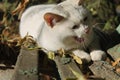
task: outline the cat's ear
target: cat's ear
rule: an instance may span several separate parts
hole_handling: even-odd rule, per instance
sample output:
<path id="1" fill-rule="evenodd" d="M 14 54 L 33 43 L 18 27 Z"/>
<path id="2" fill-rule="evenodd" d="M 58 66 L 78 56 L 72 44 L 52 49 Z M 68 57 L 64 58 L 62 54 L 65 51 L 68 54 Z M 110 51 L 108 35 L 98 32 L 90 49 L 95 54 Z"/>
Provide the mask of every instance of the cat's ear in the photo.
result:
<path id="1" fill-rule="evenodd" d="M 46 20 L 47 25 L 51 27 L 52 29 L 56 23 L 62 21 L 60 20 L 64 19 L 64 17 L 53 13 L 45 13 L 44 18 L 45 22 Z"/>

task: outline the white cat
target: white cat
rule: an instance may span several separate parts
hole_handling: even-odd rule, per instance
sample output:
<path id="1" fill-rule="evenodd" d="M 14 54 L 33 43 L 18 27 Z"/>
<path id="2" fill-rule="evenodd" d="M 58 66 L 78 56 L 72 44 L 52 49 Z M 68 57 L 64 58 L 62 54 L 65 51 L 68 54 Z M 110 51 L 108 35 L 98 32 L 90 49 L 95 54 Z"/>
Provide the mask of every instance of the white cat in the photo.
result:
<path id="1" fill-rule="evenodd" d="M 20 34 L 23 38 L 27 33 L 30 35 L 32 35 L 39 45 L 48 50 L 53 51 L 60 50 L 58 49 L 64 48 L 65 50 L 69 50 L 75 48 L 77 49 L 73 51 L 74 54 L 87 61 L 91 61 L 91 59 L 94 61 L 98 60 L 102 60 L 106 55 L 104 51 L 100 50 L 99 42 L 96 35 L 93 31 L 92 24 L 92 18 L 90 13 L 85 7 L 80 4 L 82 4 L 82 0 L 67 0 L 57 5 L 39 5 L 28 8 L 23 14 L 21 18 L 20 27 Z M 85 52 L 86 48 L 90 50 L 90 53 Z"/>

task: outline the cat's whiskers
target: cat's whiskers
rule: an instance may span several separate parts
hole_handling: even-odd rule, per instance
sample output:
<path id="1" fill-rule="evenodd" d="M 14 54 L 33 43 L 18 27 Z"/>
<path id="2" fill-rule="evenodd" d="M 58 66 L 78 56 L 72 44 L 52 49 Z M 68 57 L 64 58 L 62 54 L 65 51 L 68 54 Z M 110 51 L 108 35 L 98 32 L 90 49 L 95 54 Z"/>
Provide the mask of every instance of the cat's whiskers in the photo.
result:
<path id="1" fill-rule="evenodd" d="M 106 23 L 96 23 L 92 26 L 95 27 L 98 25 L 104 25 Z"/>

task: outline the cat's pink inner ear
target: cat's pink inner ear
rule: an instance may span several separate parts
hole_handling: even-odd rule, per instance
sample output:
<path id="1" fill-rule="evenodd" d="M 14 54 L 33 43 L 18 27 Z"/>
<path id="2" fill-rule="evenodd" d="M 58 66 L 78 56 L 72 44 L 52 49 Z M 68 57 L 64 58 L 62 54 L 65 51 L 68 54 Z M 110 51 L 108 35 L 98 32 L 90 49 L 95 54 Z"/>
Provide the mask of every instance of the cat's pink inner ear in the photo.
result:
<path id="1" fill-rule="evenodd" d="M 51 27 L 52 29 L 56 23 L 61 21 L 64 17 L 61 16 L 53 13 L 46 13 L 44 16 L 44 20 L 46 21 L 47 25 Z"/>

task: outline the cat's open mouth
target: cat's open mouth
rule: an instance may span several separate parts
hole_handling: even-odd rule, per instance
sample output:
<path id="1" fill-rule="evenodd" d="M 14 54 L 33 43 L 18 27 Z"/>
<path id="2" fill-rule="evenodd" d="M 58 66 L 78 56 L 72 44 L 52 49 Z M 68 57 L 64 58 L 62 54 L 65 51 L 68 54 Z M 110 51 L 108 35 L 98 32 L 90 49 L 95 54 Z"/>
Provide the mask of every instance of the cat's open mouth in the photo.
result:
<path id="1" fill-rule="evenodd" d="M 80 42 L 84 42 L 84 38 L 80 38 L 76 36 L 74 36 L 74 39 L 79 42 L 82 43 Z"/>

